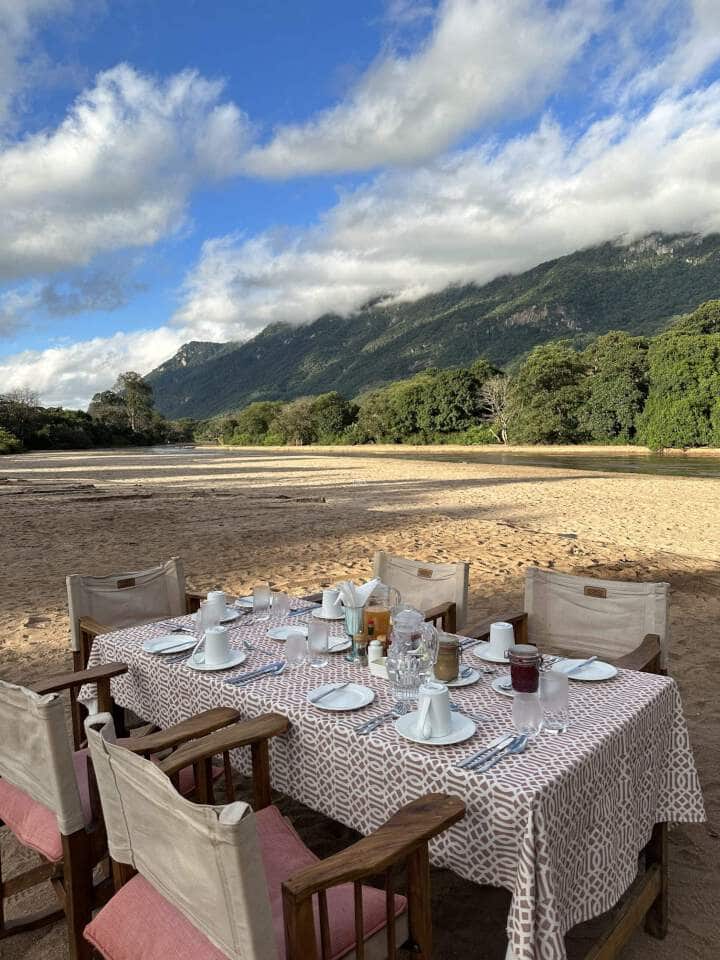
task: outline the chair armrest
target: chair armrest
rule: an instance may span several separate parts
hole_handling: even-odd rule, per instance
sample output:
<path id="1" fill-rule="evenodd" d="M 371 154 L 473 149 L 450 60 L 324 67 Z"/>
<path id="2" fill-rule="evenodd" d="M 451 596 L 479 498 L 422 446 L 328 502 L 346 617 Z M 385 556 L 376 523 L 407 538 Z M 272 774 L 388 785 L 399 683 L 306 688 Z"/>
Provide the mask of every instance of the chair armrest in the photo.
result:
<path id="1" fill-rule="evenodd" d="M 516 643 L 527 643 L 527 620 L 528 616 L 526 612 L 522 612 L 505 618 L 504 622 L 511 623 L 515 629 L 515 633 Z M 497 617 L 493 620 L 463 628 L 463 635 L 480 641 L 489 640 L 490 628 L 492 622 L 497 622 Z"/>
<path id="2" fill-rule="evenodd" d="M 78 622 L 80 630 L 92 637 L 107 633 L 112 632 L 114 628 L 108 625 L 103 625 L 89 617 L 81 617 Z"/>
<path id="3" fill-rule="evenodd" d="M 640 671 L 660 672 L 660 637 L 655 634 L 648 634 L 637 648 L 628 654 L 610 661 L 618 668 Z"/>
<path id="4" fill-rule="evenodd" d="M 160 764 L 160 769 L 169 776 L 173 776 L 185 767 L 210 759 L 214 756 L 243 746 L 254 745 L 286 732 L 289 727 L 289 720 L 280 714 L 268 713 L 251 720 L 240 721 L 187 743 L 180 747 Z"/>
<path id="5" fill-rule="evenodd" d="M 295 900 L 301 900 L 329 887 L 382 873 L 391 865 L 407 858 L 420 847 L 464 817 L 466 805 L 459 797 L 443 794 L 429 794 L 411 802 L 400 810 L 375 832 L 342 851 L 296 874 L 283 883 L 283 890 Z"/>
<path id="6" fill-rule="evenodd" d="M 186 613 L 189 614 L 196 612 L 199 608 L 201 601 L 205 600 L 207 595 L 206 592 L 192 590 L 186 590 L 185 595 L 185 601 Z"/>
<path id="7" fill-rule="evenodd" d="M 94 683 L 127 673 L 129 668 L 126 664 L 119 662 L 99 665 L 85 670 L 61 674 L 51 677 L 32 685 L 31 689 L 35 692 L 42 695 L 77 688 L 87 683 Z"/>
<path id="8" fill-rule="evenodd" d="M 300 599 L 310 602 L 318 603 L 318 604 L 322 603 L 322 592 L 317 592 L 315 593 L 306 595 L 301 597 Z"/>
<path id="9" fill-rule="evenodd" d="M 240 719 L 239 711 L 231 708 L 222 707 L 207 710 L 189 719 L 159 731 L 142 736 L 119 739 L 118 743 L 132 752 L 142 755 L 147 755 L 170 749 L 205 736 Z"/>
<path id="10" fill-rule="evenodd" d="M 455 634 L 457 626 L 457 604 L 453 601 L 448 601 L 437 605 L 425 611 L 424 616 L 425 621 L 432 623 L 440 618 L 443 632 Z"/>

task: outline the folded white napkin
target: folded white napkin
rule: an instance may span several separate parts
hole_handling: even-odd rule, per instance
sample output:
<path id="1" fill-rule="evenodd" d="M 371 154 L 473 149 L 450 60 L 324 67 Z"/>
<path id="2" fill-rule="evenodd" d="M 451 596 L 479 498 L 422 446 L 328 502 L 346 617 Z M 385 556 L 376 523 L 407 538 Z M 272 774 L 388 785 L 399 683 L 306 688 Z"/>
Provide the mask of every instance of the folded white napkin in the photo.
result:
<path id="1" fill-rule="evenodd" d="M 375 588 L 381 582 L 379 578 L 373 578 L 362 586 L 358 586 L 350 581 L 343 581 L 337 585 L 344 606 L 353 607 L 359 607 L 364 606 Z"/>

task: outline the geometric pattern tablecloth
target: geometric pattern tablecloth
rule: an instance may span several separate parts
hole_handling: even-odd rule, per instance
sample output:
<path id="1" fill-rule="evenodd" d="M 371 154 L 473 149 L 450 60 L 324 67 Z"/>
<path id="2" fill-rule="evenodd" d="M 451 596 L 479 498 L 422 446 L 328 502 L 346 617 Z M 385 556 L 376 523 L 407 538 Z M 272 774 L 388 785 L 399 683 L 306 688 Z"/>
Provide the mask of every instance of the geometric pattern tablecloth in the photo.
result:
<path id="1" fill-rule="evenodd" d="M 358 737 L 352 727 L 392 706 L 386 682 L 371 676 L 367 670 L 347 663 L 341 654 L 331 655 L 329 666 L 320 671 L 307 666 L 239 688 L 224 682 L 230 676 L 282 657 L 283 645 L 264 636 L 269 624 L 248 616 L 231 629 L 231 644 L 240 649 L 244 637 L 256 646 L 242 667 L 223 673 L 200 673 L 142 652 L 143 640 L 166 633 L 168 626 L 144 625 L 100 636 L 94 641 L 90 663 L 126 661 L 130 672 L 111 681 L 115 701 L 160 726 L 168 726 L 207 708 L 228 704 L 249 718 L 271 710 L 287 715 L 292 725 L 287 736 L 271 741 L 272 786 L 366 835 L 405 803 L 427 792 L 440 791 L 462 796 L 468 809 L 465 818 L 431 844 L 432 861 L 474 882 L 505 887 L 513 893 L 507 932 L 516 960 L 564 960 L 564 935 L 573 925 L 601 914 L 617 902 L 636 876 L 638 855 L 657 821 L 704 821 L 704 808 L 677 686 L 672 679 L 625 670 L 603 684 L 570 683 L 571 728 L 564 734 L 542 734 L 524 754 L 502 762 L 484 774 L 455 769 L 454 762 L 511 728 L 511 701 L 491 690 L 488 676 L 473 686 L 452 690 L 453 699 L 470 712 L 488 715 L 472 740 L 454 746 L 435 747 L 407 742 L 387 722 L 370 736 Z M 306 694 L 320 683 L 351 679 L 375 690 L 375 703 L 354 714 L 325 713 L 307 703 Z M 332 636 L 343 636 L 342 623 L 331 625 Z M 305 622 L 311 614 L 290 617 L 292 622 Z"/>

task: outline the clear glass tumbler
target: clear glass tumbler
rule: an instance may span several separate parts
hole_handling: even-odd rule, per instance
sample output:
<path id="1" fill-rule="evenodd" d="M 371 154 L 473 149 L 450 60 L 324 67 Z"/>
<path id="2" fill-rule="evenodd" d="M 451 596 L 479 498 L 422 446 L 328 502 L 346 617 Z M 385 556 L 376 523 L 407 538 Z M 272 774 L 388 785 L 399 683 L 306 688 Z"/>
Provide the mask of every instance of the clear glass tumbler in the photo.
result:
<path id="1" fill-rule="evenodd" d="M 312 618 L 308 625 L 308 646 L 309 666 L 317 668 L 322 668 L 328 665 L 329 627 L 328 622 Z"/>
<path id="2" fill-rule="evenodd" d="M 417 699 L 419 688 L 426 678 L 426 674 L 421 661 L 415 651 L 406 651 L 393 655 L 391 646 L 388 657 L 387 666 L 391 695 L 394 699 L 404 701 L 412 701 Z"/>
<path id="3" fill-rule="evenodd" d="M 537 693 L 516 693 L 513 698 L 512 709 L 513 723 L 518 734 L 526 734 L 530 740 L 537 736 L 543 725 L 543 708 Z"/>
<path id="4" fill-rule="evenodd" d="M 199 608 L 195 616 L 195 633 L 198 639 L 202 639 L 206 631 L 212 627 L 219 625 L 220 619 L 212 604 L 205 600 L 200 602 Z"/>
<path id="5" fill-rule="evenodd" d="M 269 619 L 270 615 L 271 593 L 269 585 L 259 585 L 253 588 L 253 614 L 256 619 L 261 620 L 265 620 Z"/>
<path id="6" fill-rule="evenodd" d="M 541 673 L 540 678 L 540 698 L 543 711 L 543 729 L 555 732 L 566 732 L 568 725 L 569 678 L 562 672 L 549 670 Z"/>
<path id="7" fill-rule="evenodd" d="M 288 668 L 297 668 L 302 666 L 307 660 L 308 648 L 308 642 L 306 637 L 300 630 L 289 632 L 285 644 L 285 658 Z"/>
<path id="8" fill-rule="evenodd" d="M 290 611 L 290 600 L 287 594 L 283 592 L 272 592 L 271 614 L 273 618 L 282 620 L 286 618 Z"/>

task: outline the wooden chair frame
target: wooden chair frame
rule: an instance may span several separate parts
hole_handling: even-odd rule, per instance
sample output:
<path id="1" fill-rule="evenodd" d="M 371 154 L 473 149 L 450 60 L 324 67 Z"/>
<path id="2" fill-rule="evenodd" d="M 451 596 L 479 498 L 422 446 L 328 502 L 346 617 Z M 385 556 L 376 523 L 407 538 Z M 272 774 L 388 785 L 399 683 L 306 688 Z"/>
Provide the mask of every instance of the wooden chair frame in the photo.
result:
<path id="1" fill-rule="evenodd" d="M 81 617 L 78 621 L 78 628 L 80 640 L 79 649 L 73 651 L 73 671 L 85 671 L 87 667 L 95 637 L 112 631 L 116 628 L 108 625 L 101 624 L 89 617 Z M 86 712 L 84 708 L 77 699 L 77 688 L 70 688 L 70 702 L 74 749 L 79 751 L 85 744 L 85 740 L 83 724 Z M 198 611 L 201 601 L 206 598 L 204 593 L 196 591 L 185 591 L 185 606 L 187 615 Z M 113 715 L 118 735 L 122 735 L 125 731 L 124 714 L 121 709 L 113 709 Z"/>
<path id="2" fill-rule="evenodd" d="M 622 905 L 610 927 L 588 953 L 585 960 L 615 960 L 640 923 L 644 923 L 645 932 L 661 940 L 667 934 L 668 918 L 668 880 L 667 823 L 657 823 L 653 829 L 650 841 L 643 850 L 644 869 L 622 899 Z M 661 668 L 661 643 L 658 634 L 648 634 L 634 650 L 624 656 L 607 661 L 619 668 L 661 674 L 666 673 Z M 516 644 L 531 644 L 528 631 L 528 614 L 524 612 L 504 618 L 513 625 Z M 585 658 L 587 652 L 555 647 L 543 647 L 543 654 Z M 466 635 L 481 641 L 489 641 L 490 623 L 468 628 Z"/>
<path id="3" fill-rule="evenodd" d="M 65 917 L 68 925 L 69 953 L 71 960 L 88 960 L 93 955 L 90 946 L 83 938 L 83 931 L 95 910 L 107 902 L 114 890 L 113 876 L 93 884 L 93 868 L 107 858 L 107 843 L 100 804 L 91 764 L 88 756 L 88 776 L 93 817 L 90 824 L 70 835 L 62 836 L 63 859 L 57 863 L 46 861 L 10 879 L 3 879 L 0 861 L 0 942 L 10 936 L 36 929 Z M 157 752 L 172 750 L 166 764 L 178 755 L 188 741 L 207 735 L 239 719 L 239 713 L 231 708 L 214 708 L 160 732 L 125 743 L 133 751 L 148 756 Z M 84 670 L 55 676 L 32 685 L 31 689 L 42 695 L 64 691 L 76 691 L 85 683 L 97 684 L 99 712 L 112 712 L 110 680 L 127 672 L 128 666 L 122 663 L 110 663 Z M 49 880 L 59 901 L 59 906 L 11 921 L 4 920 L 4 899 Z M 197 771 L 195 796 L 202 802 L 211 802 L 212 775 L 209 766 L 200 778 Z M 178 783 L 180 770 L 191 764 L 177 763 L 173 782 Z M 226 778 L 229 768 L 229 757 L 226 757 Z"/>
<path id="4" fill-rule="evenodd" d="M 438 605 L 425 612 L 424 617 L 426 622 L 436 623 L 439 619 L 441 628 L 444 632 L 451 633 L 456 633 L 457 604 L 453 601 L 449 601 Z M 301 598 L 306 601 L 320 604 L 322 601 L 322 592 L 312 593 Z"/>
<path id="5" fill-rule="evenodd" d="M 312 897 L 318 896 L 320 919 L 321 959 L 330 957 L 330 940 L 326 893 L 329 888 L 348 882 L 354 883 L 355 899 L 356 959 L 364 959 L 362 896 L 362 880 L 385 875 L 388 957 L 396 954 L 392 871 L 397 864 L 407 863 L 409 940 L 402 947 L 413 951 L 418 960 L 430 960 L 432 945 L 428 842 L 465 816 L 465 804 L 457 797 L 435 794 L 413 801 L 388 820 L 379 830 L 343 851 L 300 872 L 282 885 L 287 960 L 319 960 L 313 914 Z M 290 722 L 282 715 L 269 713 L 250 720 L 239 722 L 182 746 L 159 766 L 172 779 L 181 767 L 192 764 L 198 777 L 215 754 L 250 745 L 252 752 L 254 810 L 259 810 L 272 804 L 268 743 L 270 738 L 286 733 Z M 127 865 L 119 865 L 114 873 L 117 890 L 133 876 L 135 871 Z"/>

